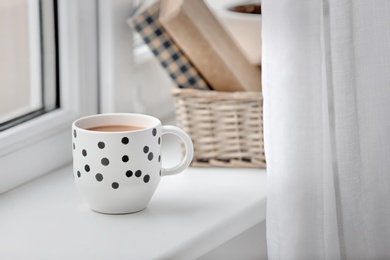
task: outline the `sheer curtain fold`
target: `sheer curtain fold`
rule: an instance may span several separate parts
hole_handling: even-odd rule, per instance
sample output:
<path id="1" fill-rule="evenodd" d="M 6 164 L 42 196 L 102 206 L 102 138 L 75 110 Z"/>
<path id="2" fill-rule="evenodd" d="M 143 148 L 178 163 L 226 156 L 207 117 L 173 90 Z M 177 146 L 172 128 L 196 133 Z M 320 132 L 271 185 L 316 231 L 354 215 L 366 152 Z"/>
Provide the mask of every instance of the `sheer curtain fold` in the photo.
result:
<path id="1" fill-rule="evenodd" d="M 264 117 L 265 145 L 269 180 L 267 218 L 268 253 L 270 259 L 390 259 L 390 161 L 390 29 L 390 1 L 378 0 L 369 3 L 363 0 L 346 1 L 334 0 L 296 0 L 263 0 L 263 59 Z"/>

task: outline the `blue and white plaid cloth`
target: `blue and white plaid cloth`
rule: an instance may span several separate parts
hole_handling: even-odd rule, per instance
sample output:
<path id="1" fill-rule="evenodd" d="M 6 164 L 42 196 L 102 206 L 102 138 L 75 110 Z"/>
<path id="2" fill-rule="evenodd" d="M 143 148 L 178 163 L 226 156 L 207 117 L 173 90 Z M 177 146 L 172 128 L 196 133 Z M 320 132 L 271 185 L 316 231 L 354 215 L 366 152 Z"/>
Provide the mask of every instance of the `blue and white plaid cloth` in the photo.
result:
<path id="1" fill-rule="evenodd" d="M 180 49 L 158 21 L 159 15 L 159 7 L 160 9 L 159 1 L 135 17 L 132 23 L 133 27 L 140 35 L 164 68 L 169 74 L 171 78 L 175 81 L 179 88 L 188 88 L 210 90 L 210 88 L 199 72 Z"/>

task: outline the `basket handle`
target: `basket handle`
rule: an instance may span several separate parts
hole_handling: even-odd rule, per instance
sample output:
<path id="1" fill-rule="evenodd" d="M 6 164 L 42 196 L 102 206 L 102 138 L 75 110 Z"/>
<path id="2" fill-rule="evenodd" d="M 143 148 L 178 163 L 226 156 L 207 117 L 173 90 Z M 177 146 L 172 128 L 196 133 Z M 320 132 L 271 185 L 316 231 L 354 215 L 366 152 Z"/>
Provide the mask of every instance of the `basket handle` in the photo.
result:
<path id="1" fill-rule="evenodd" d="M 193 144 L 191 139 L 186 132 L 185 132 L 181 129 L 175 126 L 167 125 L 166 125 L 162 127 L 162 135 L 167 134 L 171 134 L 175 135 L 180 138 L 183 142 L 185 146 L 185 152 L 184 157 L 181 162 L 177 165 L 173 167 L 169 168 L 162 168 L 162 176 L 165 176 L 177 174 L 181 172 L 187 168 L 190 164 L 193 158 L 194 150 Z"/>

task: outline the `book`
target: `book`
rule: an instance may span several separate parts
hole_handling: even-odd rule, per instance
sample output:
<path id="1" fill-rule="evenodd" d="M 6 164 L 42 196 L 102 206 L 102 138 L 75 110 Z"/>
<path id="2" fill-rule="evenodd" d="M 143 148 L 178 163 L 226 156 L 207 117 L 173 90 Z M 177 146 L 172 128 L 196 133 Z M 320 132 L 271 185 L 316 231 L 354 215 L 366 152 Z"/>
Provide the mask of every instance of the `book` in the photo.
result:
<path id="1" fill-rule="evenodd" d="M 189 88 L 205 90 L 210 90 L 209 86 L 197 69 L 193 65 L 168 34 L 159 21 L 160 3 L 158 2 L 135 15 L 134 19 L 129 20 L 128 24 L 132 27 L 139 33 L 141 37 L 151 50 L 160 63 L 177 85 L 180 88 Z"/>
<path id="2" fill-rule="evenodd" d="M 202 0 L 161 0 L 160 20 L 162 25 L 180 48 L 202 75 L 214 90 L 223 91 L 261 91 L 261 72 L 259 68 L 249 63 L 249 62 L 234 41 Z"/>

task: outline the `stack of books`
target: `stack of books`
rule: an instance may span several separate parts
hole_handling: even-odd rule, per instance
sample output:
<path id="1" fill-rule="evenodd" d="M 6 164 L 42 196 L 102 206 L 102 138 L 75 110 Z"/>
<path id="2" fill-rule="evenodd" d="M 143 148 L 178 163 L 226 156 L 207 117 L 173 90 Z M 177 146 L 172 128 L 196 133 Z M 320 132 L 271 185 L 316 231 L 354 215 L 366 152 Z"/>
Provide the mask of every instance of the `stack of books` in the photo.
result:
<path id="1" fill-rule="evenodd" d="M 170 76 L 179 88 L 188 89 L 211 90 L 230 92 L 252 91 L 261 92 L 261 72 L 260 67 L 252 65 L 246 58 L 234 41 L 202 0 L 160 0 L 136 15 L 130 22 L 131 26 L 137 31 Z"/>

